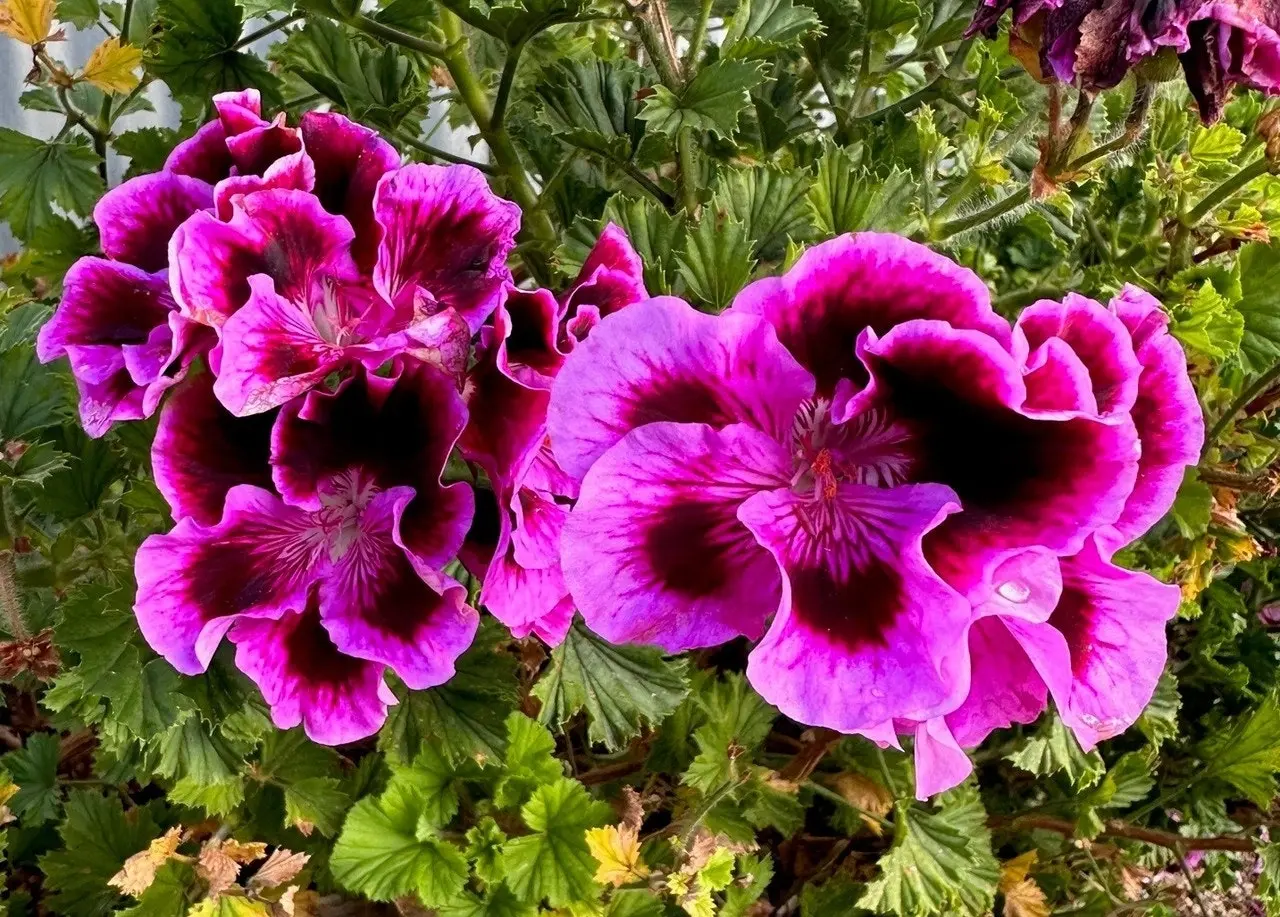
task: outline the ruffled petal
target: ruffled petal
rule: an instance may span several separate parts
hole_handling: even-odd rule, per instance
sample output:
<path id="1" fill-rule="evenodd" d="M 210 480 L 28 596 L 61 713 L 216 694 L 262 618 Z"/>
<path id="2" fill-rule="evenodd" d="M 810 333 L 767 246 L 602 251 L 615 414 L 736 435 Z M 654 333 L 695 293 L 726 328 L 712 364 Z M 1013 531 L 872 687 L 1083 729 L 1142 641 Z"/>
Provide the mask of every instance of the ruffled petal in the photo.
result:
<path id="1" fill-rule="evenodd" d="M 583 482 L 579 500 L 566 522 L 561 542 L 564 576 L 588 626 L 612 642 L 650 642 L 672 652 L 717 644 L 741 635 L 758 638 L 780 598 L 780 577 L 775 563 L 738 518 L 738 508 L 751 494 L 786 484 L 790 462 L 785 450 L 769 437 L 745 425 L 733 424 L 719 431 L 702 424 L 655 423 L 634 430 L 597 461 Z"/>
<path id="2" fill-rule="evenodd" d="M 949 730 L 962 748 L 977 747 L 995 729 L 1032 722 L 1046 709 L 1048 692 L 1045 682 L 1002 618 L 988 617 L 975 621 L 969 632 L 968 644 L 971 668 L 969 693 L 958 709 L 946 715 L 945 720 Z"/>
<path id="3" fill-rule="evenodd" d="M 553 504 L 543 508 L 544 513 L 558 513 L 559 520 L 541 524 L 534 522 L 535 532 L 524 533 L 521 537 L 542 545 L 546 552 L 530 551 L 528 545 L 518 551 L 510 514 L 505 514 L 500 521 L 501 531 L 484 574 L 481 601 L 495 617 L 508 627 L 517 639 L 534 633 L 553 647 L 563 641 L 573 618 L 574 602 L 568 591 L 559 560 L 560 535 L 563 528 L 565 511 Z"/>
<path id="4" fill-rule="evenodd" d="M 278 189 L 311 191 L 315 183 L 315 166 L 307 153 L 299 151 L 280 158 L 269 166 L 262 175 L 251 174 L 231 176 L 217 183 L 214 190 L 214 208 L 220 220 L 230 220 L 234 212 L 233 203 L 237 196 L 265 190 Z"/>
<path id="5" fill-rule="evenodd" d="M 212 185 L 230 174 L 233 165 L 226 143 L 226 133 L 222 124 L 215 120 L 202 125 L 192 137 L 179 143 L 166 158 L 164 171 L 199 179 Z"/>
<path id="6" fill-rule="evenodd" d="M 1062 554 L 1076 551 L 1090 532 L 1118 518 L 1137 475 L 1139 446 L 1136 431 L 1126 415 L 1105 422 L 1073 412 L 1027 414 L 1023 379 L 1014 358 L 986 335 L 931 321 L 914 321 L 898 327 L 862 348 L 873 378 L 870 388 L 859 395 L 862 410 L 882 411 L 912 431 L 910 479 L 949 485 L 958 496 L 965 512 L 949 519 L 929 540 L 930 558 L 956 587 L 967 591 L 968 581 L 953 578 L 964 564 L 952 563 L 958 558 L 974 571 L 1003 551 L 1039 546 Z"/>
<path id="7" fill-rule="evenodd" d="M 1019 315 L 1016 327 L 1025 337 L 1033 353 L 1050 341 L 1060 341 L 1068 345 L 1087 369 L 1098 414 L 1103 417 L 1115 416 L 1132 408 L 1137 397 L 1139 375 L 1141 371 L 1130 334 L 1118 317 L 1098 302 L 1070 293 L 1062 303 L 1044 300 L 1032 304 Z"/>
<path id="8" fill-rule="evenodd" d="M 383 233 L 374 275 L 375 286 L 390 301 L 397 301 L 403 289 L 419 286 L 428 291 L 443 308 L 452 307 L 465 318 L 474 333 L 494 309 L 505 285 L 512 279 L 505 262 L 514 245 L 520 222 L 519 207 L 493 194 L 480 171 L 468 166 L 442 166 L 410 164 L 379 181 L 373 207 Z"/>
<path id="9" fill-rule="evenodd" d="M 330 746 L 356 741 L 375 734 L 386 720 L 388 704 L 396 700 L 383 679 L 384 666 L 342 654 L 334 645 L 313 606 L 304 611 L 287 611 L 279 620 L 245 619 L 239 621 L 228 636 L 236 646 L 236 664 L 258 687 L 271 710 L 272 722 L 282 730 L 302 725 L 310 740 Z"/>
<path id="10" fill-rule="evenodd" d="M 394 538 L 402 513 L 415 496 L 412 488 L 396 487 L 376 494 L 358 509 L 360 515 L 348 524 L 349 530 L 331 547 L 332 571 L 319 583 L 320 616 L 336 647 L 344 654 L 388 665 L 410 689 L 423 689 L 441 684 L 454 675 L 456 658 L 470 645 L 478 627 L 478 614 L 465 604 L 466 589 L 442 576 L 430 585 L 418 573 Z"/>
<path id="11" fill-rule="evenodd" d="M 623 229 L 610 221 L 605 227 L 585 260 L 578 276 L 566 297 L 566 314 L 572 322 L 584 309 L 590 309 L 594 323 L 622 308 L 650 298 L 643 281 L 643 263 Z M 577 340 L 586 335 L 580 331 L 570 332 Z"/>
<path id="12" fill-rule="evenodd" d="M 1170 509 L 1183 479 L 1186 467 L 1197 463 L 1205 435 L 1202 411 L 1188 374 L 1186 357 L 1180 345 L 1167 331 L 1168 319 L 1155 299 L 1137 287 L 1127 286 L 1111 304 L 1132 335 L 1141 369 L 1136 402 L 1131 412 L 1141 444 L 1137 478 L 1118 521 L 1099 536 L 1112 551 L 1143 535 Z"/>
<path id="13" fill-rule="evenodd" d="M 737 514 L 784 571 L 781 603 L 767 634 L 749 656 L 747 676 L 760 695 L 797 721 L 847 732 L 872 729 L 890 719 L 924 720 L 952 708 L 963 694 L 963 640 L 971 605 L 936 574 L 922 555 L 921 538 L 959 507 L 951 490 L 938 485 L 910 485 L 887 489 L 843 482 L 830 493 L 815 497 L 784 489 L 760 493 L 747 500 Z"/>
<path id="14" fill-rule="evenodd" d="M 338 279 L 355 279 L 358 275 L 348 249 L 355 233 L 344 218 L 328 214 L 312 194 L 294 190 L 266 190 L 245 195 L 234 202 L 231 221 L 221 222 L 210 212 L 197 213 L 180 226 L 173 237 L 170 250 L 174 294 L 185 316 L 195 321 L 218 328 L 250 299 L 249 277 L 262 273 L 273 279 L 277 293 L 289 300 L 306 300 L 314 277 L 321 271 Z"/>
<path id="15" fill-rule="evenodd" d="M 1153 694 L 1167 658 L 1166 624 L 1176 613 L 1181 598 L 1177 586 L 1162 584 L 1148 575 L 1118 568 L 1104 558 L 1097 543 L 1092 538 L 1078 555 L 1062 560 L 1063 592 L 1061 601 L 1046 624 L 1006 622 L 1047 684 L 1065 723 L 1073 730 L 1084 748 L 1091 749 L 1097 742 L 1120 734 L 1135 722 Z"/>
<path id="16" fill-rule="evenodd" d="M 324 532 L 305 511 L 286 506 L 272 493 L 250 485 L 238 485 L 227 492 L 223 517 L 216 525 L 203 526 L 190 517 L 180 520 L 171 532 L 149 536 L 136 553 L 135 570 L 138 587 L 135 609 L 141 631 L 149 644 L 181 673 L 191 675 L 204 671 L 225 632 L 239 616 L 274 618 L 304 607 L 308 586 L 314 581 L 324 545 Z"/>
<path id="17" fill-rule="evenodd" d="M 856 341 L 867 327 L 880 334 L 908 320 L 923 318 L 945 321 L 955 327 L 985 332 L 1004 348 L 1010 347 L 1011 335 L 1008 323 L 993 311 L 986 286 L 973 272 L 924 246 L 896 235 L 866 232 L 845 235 L 809 248 L 784 276 L 764 279 L 748 285 L 736 298 L 730 311 L 763 316 L 774 325 L 782 342 L 816 378 L 818 394 L 831 398 L 841 380 L 850 380 L 858 388 L 867 381 L 866 371 L 854 352 Z M 838 423 L 846 416 L 840 404 L 834 405 L 833 414 Z"/>
<path id="18" fill-rule="evenodd" d="M 367 340 L 370 332 L 379 326 L 380 301 L 364 288 L 320 278 L 305 303 L 279 296 L 270 276 L 256 275 L 249 278 L 251 293 L 247 303 L 227 320 L 221 330 L 222 354 L 214 391 L 227 409 L 238 416 L 262 412 L 278 406 L 319 384 L 328 374 L 349 361 L 362 360 L 374 366 L 393 354 L 393 349 L 382 340 Z"/>
<path id="19" fill-rule="evenodd" d="M 169 319 L 175 307 L 164 271 L 151 273 L 128 264 L 87 256 L 77 261 L 66 274 L 61 302 L 37 337 L 37 356 L 46 363 L 65 355 L 69 360 L 80 394 L 81 424 L 90 436 L 101 436 L 114 421 L 140 419 L 157 405 L 159 391 L 174 381 L 162 375 L 172 360 L 148 361 L 156 376 L 141 382 L 133 378 L 125 354 L 125 347 L 174 352 Z M 145 388 L 155 385 L 156 394 L 149 400 Z M 143 369 L 139 359 L 134 368 Z"/>
<path id="20" fill-rule="evenodd" d="M 303 145 L 315 164 L 315 193 L 328 212 L 345 216 L 357 233 L 352 250 L 357 263 L 365 271 L 371 270 L 376 262 L 381 230 L 375 219 L 373 205 L 375 192 L 382 176 L 398 168 L 401 159 L 396 150 L 375 132 L 334 112 L 305 112 L 299 122 Z"/>
<path id="21" fill-rule="evenodd" d="M 175 230 L 191 215 L 213 205 L 213 190 L 207 182 L 183 175 L 161 172 L 132 178 L 107 192 L 95 206 L 93 216 L 99 229 L 102 250 L 108 258 L 129 263 L 147 271 L 160 271 L 168 265 L 168 243 Z"/>
<path id="22" fill-rule="evenodd" d="M 789 436 L 798 406 L 813 394 L 813 379 L 780 344 L 771 325 L 755 316 L 729 313 L 719 316 L 704 315 L 676 298 L 658 297 L 622 310 L 609 318 L 568 357 L 553 386 L 547 421 L 555 456 L 566 473 L 580 480 L 599 457 L 631 431 L 652 422 L 703 423 L 718 427 L 744 422 L 781 440 Z"/>
<path id="23" fill-rule="evenodd" d="M 226 144 L 237 172 L 242 175 L 262 175 L 276 162 L 282 158 L 295 154 L 303 149 L 299 130 L 286 126 L 283 112 L 272 122 L 253 126 L 239 132 L 229 129 Z M 227 126 L 227 118 L 223 115 L 224 127 Z"/>
<path id="24" fill-rule="evenodd" d="M 213 526 L 222 518 L 226 495 L 231 488 L 243 483 L 269 489 L 272 484 L 269 463 L 271 430 L 275 418 L 269 414 L 239 418 L 228 413 L 214 395 L 212 374 L 206 372 L 188 379 L 175 389 L 161 413 L 151 451 L 153 475 L 158 488 L 169 504 L 175 521 L 190 516 L 200 525 Z"/>
<path id="25" fill-rule="evenodd" d="M 449 454 L 466 422 L 466 410 L 450 381 L 430 367 L 405 363 L 390 377 L 378 377 L 359 369 L 334 392 L 313 391 L 283 408 L 273 434 L 272 461 L 276 486 L 290 503 L 320 509 L 325 492 L 354 478 L 385 488 L 412 486 L 415 496 L 400 520 L 399 536 L 421 569 L 440 569 L 457 554 L 471 523 L 475 507 L 470 487 L 462 483 L 441 486 L 440 479 Z"/>
<path id="26" fill-rule="evenodd" d="M 914 760 L 916 780 L 915 796 L 922 801 L 961 784 L 973 772 L 973 764 L 942 718 L 934 718 L 916 726 L 914 742 Z"/>
<path id="27" fill-rule="evenodd" d="M 469 421 L 458 445 L 466 458 L 483 466 L 488 474 L 499 481 L 495 486 L 517 487 L 533 455 L 547 438 L 547 415 L 550 396 L 547 391 L 521 385 L 500 370 L 497 364 L 497 348 L 491 346 L 488 352 L 468 375 L 465 393 Z"/>
<path id="28" fill-rule="evenodd" d="M 530 388 L 549 389 L 565 358 L 558 346 L 561 309 L 554 296 L 545 289 L 526 291 L 511 287 L 494 313 L 494 339 L 497 345 L 496 357 L 498 368 L 511 379 Z"/>

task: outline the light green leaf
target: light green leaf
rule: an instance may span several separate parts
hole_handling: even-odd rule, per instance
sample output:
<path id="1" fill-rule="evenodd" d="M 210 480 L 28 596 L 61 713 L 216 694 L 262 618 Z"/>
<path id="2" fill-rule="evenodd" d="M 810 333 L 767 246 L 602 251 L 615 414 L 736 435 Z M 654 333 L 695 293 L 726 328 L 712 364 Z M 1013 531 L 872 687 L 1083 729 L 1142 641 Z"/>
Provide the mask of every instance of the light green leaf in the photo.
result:
<path id="1" fill-rule="evenodd" d="M 215 817 L 230 815 L 245 801 L 245 787 L 243 779 L 236 777 L 230 777 L 213 780 L 201 780 L 191 776 L 181 777 L 169 790 L 169 799 L 174 802 L 202 810 Z"/>
<path id="2" fill-rule="evenodd" d="M 827 149 L 819 163 L 817 175 L 807 194 L 814 222 L 821 236 L 831 236 L 866 230 L 905 232 L 916 222 L 913 211 L 914 185 L 910 173 L 896 168 L 885 177 L 879 177 L 857 164 L 847 148 L 832 146 Z"/>
<path id="3" fill-rule="evenodd" d="M 721 60 L 700 70 L 694 78 L 678 95 L 663 85 L 655 86 L 653 95 L 646 99 L 640 117 L 648 122 L 650 129 L 673 137 L 683 128 L 710 132 L 727 140 L 737 131 L 739 116 L 750 103 L 748 92 L 764 79 L 759 64 L 742 61 Z"/>
<path id="4" fill-rule="evenodd" d="M 1177 678 L 1170 672 L 1166 672 L 1161 675 L 1151 700 L 1137 722 L 1137 726 L 1152 744 L 1158 747 L 1165 741 L 1178 735 L 1178 716 L 1181 706 L 1181 699 L 1178 688 Z"/>
<path id="5" fill-rule="evenodd" d="M 351 809 L 332 853 L 329 868 L 338 883 L 375 901 L 390 901 L 402 896 L 416 893 L 427 907 L 439 907 L 456 901 L 468 876 L 467 862 L 457 847 L 437 837 L 418 837 L 418 813 L 404 804 L 408 797 L 396 798 L 362 799 Z"/>
<path id="6" fill-rule="evenodd" d="M 537 787 L 554 782 L 564 775 L 563 765 L 554 757 L 555 740 L 543 725 L 519 713 L 512 713 L 507 720 L 509 740 L 504 766 L 504 776 L 497 786 L 494 796 L 495 805 L 501 808 L 520 806 L 527 801 Z"/>
<path id="7" fill-rule="evenodd" d="M 187 864 L 171 859 L 160 868 L 151 884 L 133 906 L 118 912 L 119 917 L 186 917 L 190 904 L 188 896 L 197 882 L 193 869 Z"/>
<path id="8" fill-rule="evenodd" d="M 613 820 L 612 809 L 605 803 L 592 799 L 582 785 L 568 778 L 562 778 L 556 782 L 540 787 L 520 812 L 531 834 L 509 840 L 504 847 L 500 862 L 507 883 L 522 901 L 548 901 L 553 908 L 593 899 L 600 891 L 593 878 L 597 865 L 587 846 L 584 831 Z"/>
<path id="9" fill-rule="evenodd" d="M 1245 138 L 1241 132 L 1223 120 L 1211 126 L 1197 126 L 1193 132 L 1189 142 L 1188 150 L 1193 160 L 1204 162 L 1222 163 L 1236 160 L 1242 150 Z"/>
<path id="10" fill-rule="evenodd" d="M 338 832 L 344 815 L 351 805 L 351 799 L 342 788 L 338 779 L 326 777 L 310 777 L 289 784 L 284 788 L 285 820 L 291 826 L 313 826 L 316 831 L 325 836 L 332 836 Z"/>
<path id="11" fill-rule="evenodd" d="M 715 212 L 705 211 L 698 226 L 686 234 L 685 249 L 677 255 L 680 273 L 694 297 L 717 311 L 724 309 L 749 280 L 755 264 L 752 254 L 752 243 L 742 222 L 730 218 L 717 219 Z"/>
<path id="12" fill-rule="evenodd" d="M 1280 245 L 1251 244 L 1242 248 L 1238 258 L 1238 268 L 1240 276 L 1241 298 L 1235 306 L 1245 321 L 1240 350 L 1241 358 L 1247 369 L 1259 374 L 1280 361 Z"/>
<path id="13" fill-rule="evenodd" d="M 1177 526 L 1182 537 L 1192 540 L 1205 534 L 1210 524 L 1214 500 L 1211 487 L 1199 480 L 1195 467 L 1187 469 L 1173 505 L 1170 510 L 1171 517 Z"/>
<path id="14" fill-rule="evenodd" d="M 986 825 L 986 813 L 975 789 L 964 786 L 940 797 L 940 810 L 931 812 L 915 804 L 900 804 L 895 811 L 893 848 L 879 860 L 881 875 L 868 885 L 858 905 L 879 913 L 891 913 L 907 917 L 926 917 L 930 915 L 986 915 L 992 907 L 1000 874 L 999 865 L 991 850 L 991 837 Z"/>
<path id="15" fill-rule="evenodd" d="M 1033 737 L 1027 739 L 1024 746 L 1006 757 L 1016 766 L 1033 774 L 1044 776 L 1062 772 L 1076 790 L 1084 790 L 1097 782 L 1105 771 L 1104 763 L 1096 750 L 1088 753 L 1084 752 L 1075 737 L 1062 722 L 1061 717 L 1054 713 L 1041 726 Z"/>
<path id="16" fill-rule="evenodd" d="M 28 241 L 42 228 L 57 219 L 56 207 L 78 215 L 87 215 L 105 189 L 98 171 L 99 159 L 84 139 L 76 138 L 53 141 L 43 141 L 0 126 L 0 217 L 7 221 L 15 236 Z"/>
<path id="17" fill-rule="evenodd" d="M 581 710 L 586 710 L 589 739 L 615 750 L 620 748 L 646 724 L 657 724 L 674 711 L 688 691 L 685 662 L 665 660 L 660 650 L 651 647 L 609 644 L 576 621 L 562 644 L 554 650 L 549 663 L 533 690 L 533 694 L 543 702 L 538 721 L 557 728 Z"/>
<path id="18" fill-rule="evenodd" d="M 1239 348 L 1244 331 L 1245 320 L 1242 314 L 1233 307 L 1227 298 L 1220 294 L 1209 280 L 1205 280 L 1196 290 L 1171 311 L 1173 321 L 1168 330 L 1185 346 L 1216 359 L 1224 359 L 1234 354 Z"/>
<path id="19" fill-rule="evenodd" d="M 1213 734 L 1203 741 L 1196 752 L 1205 763 L 1199 778 L 1215 778 L 1226 782 L 1261 807 L 1269 806 L 1279 790 L 1275 774 L 1280 771 L 1280 701 L 1274 693 L 1268 695 L 1254 710 L 1243 715 L 1227 728 Z"/>
<path id="20" fill-rule="evenodd" d="M 500 881 L 502 877 L 499 864 L 501 849 L 507 840 L 507 836 L 499 827 L 493 818 L 487 816 L 467 831 L 465 836 L 468 843 L 465 853 L 468 859 L 472 862 L 475 873 L 481 880 L 491 884 Z"/>
<path id="21" fill-rule="evenodd" d="M 747 236 L 752 242 L 752 257 L 776 262 L 782 257 L 789 242 L 805 242 L 813 237 L 813 228 L 807 198 L 810 180 L 805 173 L 796 171 L 785 172 L 771 167 L 758 167 L 753 169 L 730 168 L 720 174 L 713 196 L 713 204 L 717 210 L 744 224 Z"/>
<path id="22" fill-rule="evenodd" d="M 803 38 L 821 29 L 821 23 L 816 13 L 808 7 L 796 4 L 789 0 L 740 0 L 731 21 L 723 44 L 725 57 L 746 59 L 757 58 L 768 59 L 790 47 L 797 46 Z"/>
<path id="23" fill-rule="evenodd" d="M 699 752 L 683 778 L 684 782 L 705 793 L 712 792 L 737 777 L 740 768 L 750 762 L 751 753 L 763 742 L 778 714 L 776 710 L 759 697 L 742 676 L 728 673 L 722 680 L 711 683 L 699 700 L 705 712 L 706 722 L 695 731 L 694 736 Z"/>

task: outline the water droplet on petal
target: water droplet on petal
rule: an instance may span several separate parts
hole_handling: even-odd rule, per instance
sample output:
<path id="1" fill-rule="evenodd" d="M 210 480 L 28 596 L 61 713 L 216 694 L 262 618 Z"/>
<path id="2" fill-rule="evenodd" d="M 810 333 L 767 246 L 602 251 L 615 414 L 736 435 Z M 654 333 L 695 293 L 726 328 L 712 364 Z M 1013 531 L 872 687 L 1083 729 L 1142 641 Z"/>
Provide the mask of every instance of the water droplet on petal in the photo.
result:
<path id="1" fill-rule="evenodd" d="M 1027 601 L 1030 596 L 1030 589 L 1026 584 L 1016 581 L 1008 581 L 1001 584 L 997 587 L 997 593 L 1006 600 L 1016 603 L 1022 603 Z"/>

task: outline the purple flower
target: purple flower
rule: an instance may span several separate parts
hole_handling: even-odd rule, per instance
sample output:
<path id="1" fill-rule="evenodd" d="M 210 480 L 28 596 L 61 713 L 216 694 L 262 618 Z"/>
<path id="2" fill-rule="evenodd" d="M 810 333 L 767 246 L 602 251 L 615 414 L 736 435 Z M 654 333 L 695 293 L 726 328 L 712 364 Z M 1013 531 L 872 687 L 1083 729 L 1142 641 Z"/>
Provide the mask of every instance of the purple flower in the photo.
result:
<path id="1" fill-rule="evenodd" d="M 994 37 L 1002 14 L 1012 9 L 1015 37 L 1037 55 L 1039 75 L 1078 85 L 1091 92 L 1116 86 L 1133 67 L 1165 49 L 1177 54 L 1206 124 L 1218 120 L 1232 87 L 1238 85 L 1274 94 L 1280 91 L 1280 4 L 1250 0 L 1182 0 L 1161 4 L 1123 0 L 984 0 L 971 22 L 970 33 L 981 32 Z"/>
<path id="2" fill-rule="evenodd" d="M 302 723 L 317 741 L 338 742 L 365 736 L 381 724 L 388 696 L 381 677 L 388 667 L 410 688 L 431 687 L 450 678 L 457 656 L 471 643 L 477 624 L 477 614 L 464 604 L 465 590 L 438 571 L 457 554 L 472 518 L 472 496 L 466 484 L 442 485 L 442 471 L 467 415 L 452 381 L 432 367 L 406 361 L 385 377 L 356 372 L 332 392 L 314 391 L 287 404 L 270 427 L 268 467 L 260 419 L 219 416 L 208 385 L 191 379 L 164 413 L 155 449 L 158 481 L 176 511 L 189 511 L 169 533 L 150 536 L 138 551 L 136 612 L 143 634 L 181 673 L 202 672 L 229 629 L 241 667 L 258 683 L 282 728 Z M 220 501 L 223 509 L 216 519 L 210 511 Z M 201 446 L 218 454 L 203 457 Z"/>
<path id="3" fill-rule="evenodd" d="M 1050 692 L 1087 745 L 1130 724 L 1150 695 L 1163 662 L 1163 625 L 1176 607 L 1176 590 L 1109 564 L 1114 549 L 1144 531 L 1167 509 L 1185 465 L 1195 460 L 1203 429 L 1184 365 L 1153 301 L 1130 289 L 1109 309 L 1078 297 L 1031 307 L 1013 329 L 992 311 L 986 288 L 970 271 L 899 237 L 866 233 L 816 245 L 786 275 L 749 285 L 723 316 L 707 316 L 672 298 L 651 299 L 609 318 L 567 357 L 552 389 L 548 426 L 556 460 L 581 491 L 560 538 L 564 576 L 589 626 L 610 640 L 650 642 L 674 652 L 744 636 L 759 642 L 749 656 L 747 676 L 765 698 L 799 721 L 896 743 L 896 733 L 916 731 L 921 792 L 953 785 L 970 768 L 962 751 L 998 726 L 1035 718 Z M 1018 628 L 1026 625 L 1046 646 L 1021 650 Z"/>
<path id="4" fill-rule="evenodd" d="M 640 259 L 619 226 L 607 225 L 571 287 L 558 299 L 547 290 L 523 291 L 511 287 L 497 309 L 485 353 L 468 380 L 468 399 L 472 420 L 461 441 L 462 453 L 485 469 L 492 486 L 492 499 L 479 508 L 468 554 L 468 567 L 484 580 L 481 597 L 486 607 L 519 637 L 534 633 L 552 645 L 560 643 L 572 622 L 573 606 L 560 565 L 560 540 L 569 501 L 577 497 L 577 484 L 560 469 L 547 444 L 546 419 L 550 388 L 567 355 L 605 316 L 646 298 Z"/>

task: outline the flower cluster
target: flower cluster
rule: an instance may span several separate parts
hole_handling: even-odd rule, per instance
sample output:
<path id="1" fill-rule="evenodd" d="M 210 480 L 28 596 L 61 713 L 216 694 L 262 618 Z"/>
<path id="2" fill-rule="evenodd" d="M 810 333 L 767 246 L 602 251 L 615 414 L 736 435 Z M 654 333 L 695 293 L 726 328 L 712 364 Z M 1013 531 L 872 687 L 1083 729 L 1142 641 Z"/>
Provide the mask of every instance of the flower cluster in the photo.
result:
<path id="1" fill-rule="evenodd" d="M 1147 530 L 1165 513 L 1203 438 L 1202 421 L 1183 355 L 1154 299 L 1132 286 L 1106 306 L 1079 296 L 1033 304 L 1012 327 L 992 310 L 985 285 L 968 270 L 901 237 L 864 233 L 813 246 L 786 275 L 749 284 L 722 316 L 705 315 L 674 298 L 652 298 L 607 320 L 565 360 L 552 391 L 548 422 L 554 456 L 580 495 L 563 528 L 561 557 L 565 581 L 588 625 L 610 640 L 654 643 L 673 653 L 744 636 L 754 641 L 746 674 L 758 692 L 794 719 L 896 745 L 900 734 L 914 734 L 919 794 L 926 796 L 958 783 L 972 769 L 965 752 L 997 728 L 1034 720 L 1051 698 L 1086 749 L 1128 727 L 1150 699 L 1165 659 L 1164 625 L 1178 607 L 1179 590 L 1111 563 L 1116 550 Z"/>
<path id="2" fill-rule="evenodd" d="M 177 521 L 173 531 L 147 539 L 138 552 L 136 613 L 145 638 L 182 673 L 203 672 L 225 635 L 235 646 L 236 664 L 257 683 L 282 728 L 302 723 L 314 739 L 336 744 L 376 732 L 395 698 L 384 679 L 388 669 L 411 689 L 442 684 L 474 637 L 479 617 L 446 569 L 462 552 L 480 570 L 489 563 L 471 481 L 444 482 L 445 467 L 465 430 L 469 457 L 484 466 L 520 520 L 513 526 L 503 514 L 500 563 L 494 563 L 485 592 L 515 591 L 510 579 L 550 561 L 556 547 L 540 529 L 539 491 L 514 457 L 485 466 L 484 431 L 467 425 L 476 410 L 511 418 L 540 439 L 523 384 L 507 377 L 513 342 L 495 339 L 468 378 L 473 336 L 497 309 L 499 326 L 530 297 L 515 291 L 506 262 L 519 226 L 519 208 L 493 195 L 480 172 L 469 167 L 401 166 L 399 154 L 373 132 L 333 113 L 308 112 L 297 127 L 263 119 L 256 91 L 215 96 L 216 119 L 174 150 L 162 172 L 129 180 L 105 195 L 95 212 L 106 258 L 84 257 L 68 273 L 61 305 L 38 338 L 41 359 L 68 357 L 80 391 L 82 425 L 98 437 L 115 421 L 151 416 L 169 389 L 153 443 L 153 474 Z M 577 326 L 619 304 L 603 266 L 562 309 Z M 500 381 L 510 381 L 511 406 L 466 403 L 502 396 Z M 567 627 L 569 609 L 560 586 L 558 621 L 547 633 Z"/>
<path id="3" fill-rule="evenodd" d="M 986 286 L 970 271 L 899 236 L 858 233 L 812 247 L 786 275 L 753 283 L 718 317 L 645 291 L 642 262 L 620 229 L 608 225 L 568 291 L 519 288 L 507 266 L 521 217 L 473 168 L 406 165 L 377 134 L 333 113 L 306 113 L 297 127 L 263 118 L 256 93 L 215 96 L 217 118 L 176 149 L 163 170 L 112 189 L 95 211 L 106 258 L 84 258 L 69 271 L 62 303 L 39 337 L 40 358 L 68 357 L 80 388 L 82 421 L 90 434 L 159 411 L 152 468 L 177 524 L 138 550 L 136 612 L 144 637 L 182 673 L 203 672 L 226 636 L 283 728 L 301 724 L 315 740 L 338 744 L 376 732 L 395 699 L 386 674 L 417 690 L 447 682 L 478 626 L 454 564 L 480 583 L 479 600 L 517 636 L 562 641 L 576 611 L 604 638 L 682 651 L 745 636 L 755 642 L 746 673 L 758 691 L 792 718 L 891 744 L 913 734 L 922 796 L 958 783 L 971 769 L 965 752 L 998 727 L 1033 721 L 1052 700 L 1086 748 L 1128 727 L 1150 697 L 1164 662 L 1163 626 L 1178 605 L 1178 590 L 1113 564 L 1113 554 L 1163 516 L 1204 435 L 1182 354 L 1156 301 L 1131 287 L 1105 306 L 1079 296 L 1031 305 L 1012 327 L 992 310 Z"/>
<path id="4" fill-rule="evenodd" d="M 1273 93 L 1280 93 L 1280 5 L 1270 0 L 1177 0 L 1167 3 L 1127 0 L 983 0 L 970 27 L 970 33 L 982 32 L 993 37 L 1005 12 L 1013 10 L 1014 44 L 1026 48 L 1040 77 L 1077 84 L 1089 92 L 1115 87 L 1133 67 L 1160 54 L 1176 54 L 1206 124 L 1219 118 L 1231 89 L 1237 85 Z"/>

